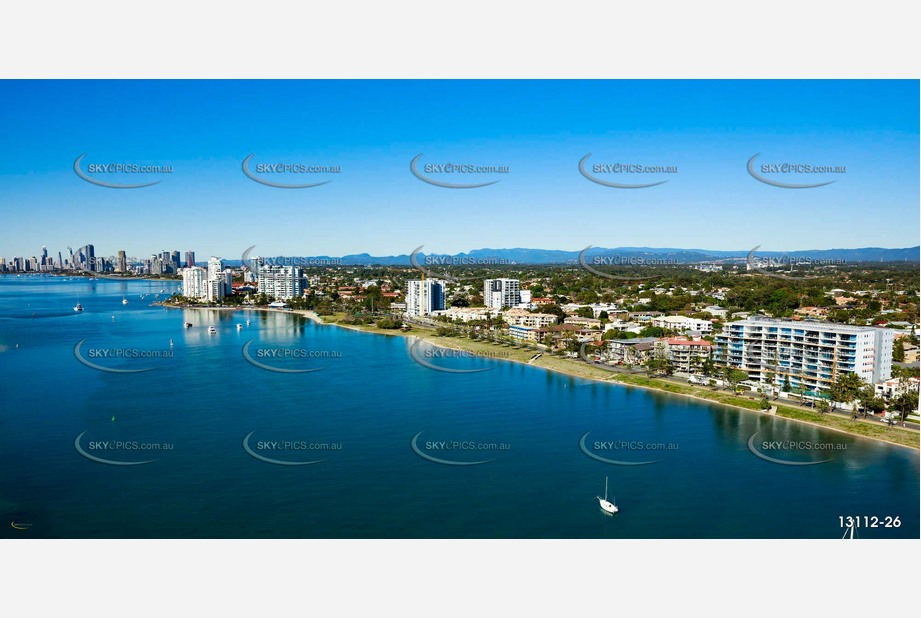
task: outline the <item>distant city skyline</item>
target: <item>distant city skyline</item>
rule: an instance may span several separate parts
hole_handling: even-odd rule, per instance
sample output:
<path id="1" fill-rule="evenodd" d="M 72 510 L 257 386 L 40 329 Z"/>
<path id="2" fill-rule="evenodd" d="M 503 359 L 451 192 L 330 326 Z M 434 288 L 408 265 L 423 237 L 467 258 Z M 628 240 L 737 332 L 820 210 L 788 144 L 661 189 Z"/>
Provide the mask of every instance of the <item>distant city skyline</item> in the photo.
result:
<path id="1" fill-rule="evenodd" d="M 916 80 L 610 81 L 87 81 L 0 81 L 0 166 L 0 210 L 4 231 L 0 255 L 34 256 L 43 243 L 55 253 L 94 241 L 102 256 L 122 250 L 141 259 L 164 247 L 233 259 L 249 245 L 275 255 L 399 255 L 423 243 L 430 252 L 454 254 L 486 247 L 525 247 L 578 250 L 586 246 L 704 247 L 718 251 L 757 246 L 774 251 L 867 247 L 910 248 L 919 244 L 919 96 Z M 784 163 L 844 166 L 847 173 L 814 175 L 816 181 L 835 183 L 811 189 L 785 189 L 757 181 L 746 166 L 758 153 L 757 167 Z M 172 166 L 171 174 L 94 174 L 91 167 L 106 163 Z M 593 165 L 636 164 L 676 168 L 677 173 L 594 173 Z M 487 165 L 503 171 L 482 174 L 440 173 L 427 168 L 445 163 Z M 644 189 L 613 189 L 583 176 L 578 167 L 588 154 L 588 175 L 622 183 L 667 182 Z M 276 173 L 259 169 L 273 163 L 326 166 L 328 173 Z M 160 182 L 137 190 L 94 186 L 74 172 L 75 161 L 85 153 L 78 167 L 91 178 L 118 184 Z M 459 184 L 499 181 L 480 188 L 450 189 L 415 178 L 409 163 L 418 158 L 417 171 L 437 182 Z M 247 169 L 264 180 L 282 184 L 328 182 L 312 188 L 280 189 L 248 178 L 241 166 L 253 154 Z M 792 183 L 811 181 L 809 174 L 772 174 L 770 179 Z"/>
<path id="2" fill-rule="evenodd" d="M 306 266 L 349 266 L 367 263 L 410 266 L 421 270 L 450 266 L 451 262 L 433 265 L 427 263 L 421 256 L 446 256 L 437 252 L 416 250 L 388 255 L 371 255 L 367 253 L 322 256 L 306 253 L 285 256 L 272 251 L 254 251 L 252 245 L 238 255 L 207 254 L 208 258 L 197 259 L 195 250 L 182 250 L 162 250 L 139 255 L 132 255 L 121 249 L 111 252 L 97 252 L 95 242 L 77 247 L 67 246 L 67 252 L 57 251 L 57 259 L 42 245 L 38 253 L 18 255 L 0 255 L 0 272 L 47 271 L 78 269 L 99 272 L 132 272 L 137 274 L 178 274 L 180 269 L 198 264 L 207 264 L 215 258 L 233 264 L 257 258 L 331 258 L 302 264 Z M 785 252 L 758 249 L 714 250 L 701 247 L 595 247 L 572 250 L 549 248 L 478 248 L 460 252 L 453 256 L 491 254 L 488 258 L 473 258 L 455 264 L 472 267 L 507 264 L 536 265 L 563 264 L 583 260 L 585 256 L 650 254 L 655 255 L 678 255 L 671 251 L 686 252 L 682 260 L 660 258 L 659 263 L 653 258 L 624 258 L 622 262 L 612 261 L 607 265 L 636 266 L 659 264 L 685 265 L 738 260 L 743 257 L 758 262 L 772 263 L 783 255 L 800 256 L 807 262 L 821 259 L 819 255 L 840 257 L 825 257 L 826 262 L 840 264 L 883 261 L 891 263 L 921 261 L 920 246 L 910 247 L 881 248 L 795 249 Z M 19 262 L 27 265 L 24 269 Z"/>

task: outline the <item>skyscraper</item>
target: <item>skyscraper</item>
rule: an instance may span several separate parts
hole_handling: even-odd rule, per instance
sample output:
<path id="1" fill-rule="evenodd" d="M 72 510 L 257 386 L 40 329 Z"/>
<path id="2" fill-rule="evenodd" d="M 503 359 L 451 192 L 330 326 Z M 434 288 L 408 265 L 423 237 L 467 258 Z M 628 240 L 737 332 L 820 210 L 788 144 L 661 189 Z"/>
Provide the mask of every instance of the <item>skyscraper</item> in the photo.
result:
<path id="1" fill-rule="evenodd" d="M 124 250 L 118 250 L 117 255 L 116 272 L 123 273 L 127 272 L 127 268 L 126 253 Z"/>
<path id="2" fill-rule="evenodd" d="M 92 272 L 96 272 L 96 260 L 94 251 L 94 247 L 92 244 L 88 244 L 78 249 L 78 268 L 84 270 Z"/>
<path id="3" fill-rule="evenodd" d="M 195 255 L 194 251 L 186 251 L 185 256 L 185 264 L 187 268 L 191 268 L 195 266 Z"/>

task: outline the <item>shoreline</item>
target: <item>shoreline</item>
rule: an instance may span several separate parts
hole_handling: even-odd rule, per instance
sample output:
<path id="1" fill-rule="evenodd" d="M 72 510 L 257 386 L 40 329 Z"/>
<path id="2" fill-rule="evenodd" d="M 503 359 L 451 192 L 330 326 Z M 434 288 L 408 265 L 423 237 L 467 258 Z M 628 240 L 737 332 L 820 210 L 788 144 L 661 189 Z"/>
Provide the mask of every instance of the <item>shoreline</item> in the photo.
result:
<path id="1" fill-rule="evenodd" d="M 859 434 L 840 428 L 808 420 L 764 412 L 734 404 L 710 399 L 692 393 L 677 393 L 647 385 L 633 384 L 615 379 L 613 373 L 607 378 L 582 375 L 556 367 L 545 366 L 513 358 L 497 358 L 493 359 L 541 369 L 576 379 L 583 379 L 602 384 L 612 384 L 623 387 L 639 388 L 667 395 L 685 397 L 709 404 L 722 406 L 758 415 L 783 419 L 787 421 L 845 434 L 854 438 L 861 438 L 917 451 L 921 450 L 921 446 L 908 445 L 878 437 Z M 172 306 L 176 308 L 264 311 L 300 315 L 319 325 L 326 326 L 334 326 L 347 330 L 369 334 L 412 338 L 423 341 L 438 348 L 460 351 L 471 351 L 459 346 L 450 346 L 443 340 L 451 338 L 422 335 L 408 331 L 380 332 L 358 326 L 325 321 L 322 317 L 312 310 L 289 310 L 261 307 L 212 307 Z M 776 407 L 782 407 L 775 402 Z"/>

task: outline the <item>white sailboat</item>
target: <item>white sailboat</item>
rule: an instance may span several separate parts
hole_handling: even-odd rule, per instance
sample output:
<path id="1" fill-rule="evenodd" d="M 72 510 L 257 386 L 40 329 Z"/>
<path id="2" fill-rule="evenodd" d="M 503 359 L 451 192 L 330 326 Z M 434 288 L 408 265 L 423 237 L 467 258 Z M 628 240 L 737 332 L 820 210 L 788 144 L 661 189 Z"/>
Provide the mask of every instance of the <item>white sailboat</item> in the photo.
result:
<path id="1" fill-rule="evenodd" d="M 123 295 L 122 303 L 123 305 L 127 305 L 128 303 L 127 299 Z"/>
<path id="2" fill-rule="evenodd" d="M 613 514 L 618 513 L 618 508 L 612 501 L 608 501 L 608 477 L 606 477 L 605 482 L 605 492 L 604 499 L 597 495 L 596 497 L 602 510 L 608 513 Z"/>
<path id="3" fill-rule="evenodd" d="M 82 312 L 84 309 L 81 303 L 77 302 L 74 308 L 74 311 L 77 312 Z"/>

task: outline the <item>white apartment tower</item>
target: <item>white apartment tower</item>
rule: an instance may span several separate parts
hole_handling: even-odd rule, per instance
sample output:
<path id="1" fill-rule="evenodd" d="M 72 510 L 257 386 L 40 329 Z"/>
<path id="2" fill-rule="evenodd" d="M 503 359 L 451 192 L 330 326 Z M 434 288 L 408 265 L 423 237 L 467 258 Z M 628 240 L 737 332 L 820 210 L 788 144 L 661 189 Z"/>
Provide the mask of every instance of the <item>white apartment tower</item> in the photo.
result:
<path id="1" fill-rule="evenodd" d="M 205 287 L 206 277 L 206 271 L 202 268 L 193 266 L 193 267 L 181 269 L 181 273 L 183 282 L 183 295 L 188 298 L 201 299 L 208 298 Z"/>
<path id="2" fill-rule="evenodd" d="M 521 302 L 520 285 L 520 281 L 516 279 L 499 278 L 501 279 L 488 279 L 484 281 L 484 291 L 483 296 L 486 307 L 498 310 L 505 308 L 517 306 Z"/>
<path id="3" fill-rule="evenodd" d="M 261 265 L 256 278 L 259 294 L 264 294 L 277 300 L 285 300 L 302 296 L 303 292 L 301 268 L 296 266 Z"/>
<path id="4" fill-rule="evenodd" d="M 205 287 L 207 300 L 213 302 L 222 299 L 231 292 L 226 283 L 223 266 L 221 258 L 212 256 L 208 261 L 208 266 L 207 281 Z"/>
<path id="5" fill-rule="evenodd" d="M 445 310 L 445 281 L 436 279 L 427 279 L 425 280 L 410 280 L 406 282 L 406 314 L 410 316 L 425 316 L 430 315 L 435 311 Z"/>

